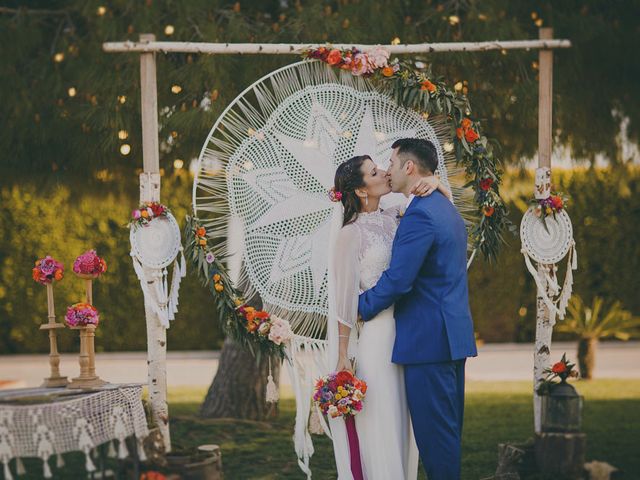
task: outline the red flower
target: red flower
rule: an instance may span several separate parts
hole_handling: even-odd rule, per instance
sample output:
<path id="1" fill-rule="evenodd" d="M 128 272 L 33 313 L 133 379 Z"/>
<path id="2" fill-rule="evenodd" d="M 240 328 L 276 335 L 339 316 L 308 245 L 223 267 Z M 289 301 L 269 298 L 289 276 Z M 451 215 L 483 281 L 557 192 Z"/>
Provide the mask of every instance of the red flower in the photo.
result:
<path id="1" fill-rule="evenodd" d="M 472 143 L 479 139 L 479 135 L 472 129 L 469 129 L 465 131 L 465 138 L 468 143 Z"/>
<path id="2" fill-rule="evenodd" d="M 436 91 L 437 87 L 433 83 L 428 80 L 426 80 L 421 83 L 421 90 L 427 90 L 432 93 Z"/>
<path id="3" fill-rule="evenodd" d="M 329 53 L 327 57 L 327 63 L 330 65 L 336 65 L 342 61 L 342 56 L 339 50 L 335 49 L 334 49 L 329 52 Z"/>
<path id="4" fill-rule="evenodd" d="M 485 191 L 488 191 L 491 187 L 494 181 L 492 178 L 486 178 L 480 181 L 480 188 Z"/>
<path id="5" fill-rule="evenodd" d="M 343 386 L 348 383 L 352 383 L 354 378 L 352 373 L 346 370 L 345 370 L 338 372 L 336 376 L 336 381 L 338 385 Z"/>
<path id="6" fill-rule="evenodd" d="M 493 215 L 495 211 L 495 208 L 491 206 L 486 206 L 484 207 L 483 208 L 483 214 L 487 217 L 489 217 Z"/>
<path id="7" fill-rule="evenodd" d="M 559 196 L 551 196 L 551 201 L 554 209 L 559 210 L 561 210 L 563 207 L 563 201 L 561 197 Z"/>
<path id="8" fill-rule="evenodd" d="M 164 206 L 158 203 L 152 203 L 150 207 L 155 217 L 156 216 L 160 216 L 165 210 Z"/>
<path id="9" fill-rule="evenodd" d="M 470 119 L 468 118 L 464 118 L 461 122 L 461 126 L 464 131 L 468 130 L 471 126 L 472 123 Z"/>
<path id="10" fill-rule="evenodd" d="M 559 374 L 563 373 L 567 371 L 567 366 L 562 362 L 556 362 L 552 367 L 552 372 L 558 374 Z"/>

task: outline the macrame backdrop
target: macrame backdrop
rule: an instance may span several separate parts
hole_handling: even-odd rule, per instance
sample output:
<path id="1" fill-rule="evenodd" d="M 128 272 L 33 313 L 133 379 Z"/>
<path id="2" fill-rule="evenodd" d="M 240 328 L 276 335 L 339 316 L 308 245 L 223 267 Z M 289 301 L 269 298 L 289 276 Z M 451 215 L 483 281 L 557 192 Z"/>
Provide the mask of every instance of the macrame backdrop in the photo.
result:
<path id="1" fill-rule="evenodd" d="M 213 127 L 200 155 L 193 193 L 193 211 L 214 241 L 227 239 L 217 244 L 216 255 L 230 256 L 229 270 L 238 272 L 233 281 L 244 289 L 246 299 L 258 293 L 267 311 L 288 320 L 296 334 L 288 352 L 297 405 L 295 447 L 301 469 L 310 477 L 309 460 L 314 451 L 307 427 L 314 379 L 327 372 L 326 352 L 327 282 L 328 250 L 332 208 L 326 192 L 332 187 L 336 166 L 354 155 L 369 154 L 380 167 L 387 168 L 393 142 L 400 138 L 415 137 L 428 139 L 436 145 L 440 161 L 437 172 L 444 184 L 452 190 L 455 204 L 466 220 L 472 221 L 477 208 L 473 204 L 472 192 L 464 188 L 464 172 L 456 166 L 450 125 L 442 119 L 424 117 L 414 111 L 405 109 L 377 90 L 366 78 L 353 76 L 350 72 L 336 70 L 319 61 L 302 61 L 272 72 L 246 89 L 227 107 Z M 391 194 L 383 198 L 383 206 L 407 202 L 401 194 Z"/>

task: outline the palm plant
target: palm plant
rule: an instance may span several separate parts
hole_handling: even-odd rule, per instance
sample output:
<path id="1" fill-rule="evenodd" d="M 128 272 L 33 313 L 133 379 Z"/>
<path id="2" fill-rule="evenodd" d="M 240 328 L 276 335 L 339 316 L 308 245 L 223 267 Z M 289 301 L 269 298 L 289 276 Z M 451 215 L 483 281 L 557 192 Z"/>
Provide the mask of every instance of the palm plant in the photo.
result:
<path id="1" fill-rule="evenodd" d="M 569 315 L 566 320 L 556 325 L 556 331 L 578 335 L 578 364 L 581 377 L 585 379 L 592 379 L 595 362 L 595 352 L 600 338 L 613 338 L 625 341 L 640 333 L 640 317 L 632 315 L 630 311 L 623 309 L 620 302 L 616 301 L 607 307 L 603 298 L 597 296 L 593 298 L 592 305 L 587 307 L 580 296 L 574 295 L 571 300 L 568 307 Z"/>

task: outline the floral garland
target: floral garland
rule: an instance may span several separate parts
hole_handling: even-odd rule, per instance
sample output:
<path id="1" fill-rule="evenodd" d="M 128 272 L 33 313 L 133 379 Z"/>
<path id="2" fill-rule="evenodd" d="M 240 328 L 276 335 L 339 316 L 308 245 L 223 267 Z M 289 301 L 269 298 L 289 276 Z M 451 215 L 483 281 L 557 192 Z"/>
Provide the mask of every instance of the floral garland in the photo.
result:
<path id="1" fill-rule="evenodd" d="M 143 204 L 140 204 L 138 208 L 132 211 L 129 225 L 135 225 L 136 227 L 148 225 L 154 218 L 165 216 L 165 217 L 172 212 L 164 205 L 157 202 L 147 202 Z"/>
<path id="2" fill-rule="evenodd" d="M 206 230 L 195 217 L 187 216 L 184 234 L 186 239 L 185 254 L 194 266 L 204 286 L 208 287 L 212 294 L 216 304 L 222 329 L 224 333 L 251 351 L 259 362 L 262 354 L 278 356 L 285 359 L 285 345 L 293 336 L 291 328 L 287 321 L 271 315 L 265 311 L 258 310 L 246 303 L 241 294 L 233 285 L 223 264 L 221 258 L 215 256 L 209 243 Z"/>
<path id="3" fill-rule="evenodd" d="M 502 234 L 505 229 L 515 233 L 516 228 L 507 218 L 508 211 L 499 193 L 502 176 L 502 170 L 493 152 L 492 143 L 482 132 L 481 124 L 471 117 L 471 108 L 466 95 L 458 92 L 463 89 L 461 83 L 451 91 L 442 80 L 433 76 L 430 67 L 419 61 L 407 62 L 389 58 L 389 52 L 380 47 L 367 51 L 362 51 L 355 48 L 344 50 L 333 48 L 329 45 L 304 52 L 304 58 L 320 60 L 336 68 L 347 70 L 354 75 L 367 77 L 383 92 L 389 94 L 399 105 L 415 110 L 427 118 L 431 115 L 444 115 L 449 119 L 451 127 L 451 151 L 455 152 L 457 162 L 463 166 L 469 181 L 465 186 L 473 188 L 481 219 L 470 232 L 474 247 L 480 250 L 486 259 L 491 261 L 496 259 L 500 246 L 504 241 Z"/>

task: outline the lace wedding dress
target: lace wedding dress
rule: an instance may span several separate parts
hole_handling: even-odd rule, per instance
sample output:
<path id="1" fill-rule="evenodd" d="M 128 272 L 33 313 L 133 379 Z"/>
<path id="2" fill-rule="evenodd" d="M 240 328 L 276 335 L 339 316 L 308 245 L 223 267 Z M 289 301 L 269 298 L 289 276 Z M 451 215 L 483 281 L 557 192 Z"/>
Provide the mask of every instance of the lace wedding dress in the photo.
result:
<path id="1" fill-rule="evenodd" d="M 369 321 L 357 326 L 357 309 L 359 292 L 373 287 L 389 264 L 393 240 L 397 226 L 399 208 L 393 208 L 369 213 L 360 213 L 355 222 L 343 227 L 338 233 L 330 262 L 332 273 L 329 280 L 334 283 L 330 297 L 330 310 L 334 310 L 336 321 L 352 327 L 349 348 L 350 356 L 355 356 L 355 375 L 365 381 L 368 387 L 362 411 L 355 416 L 356 429 L 358 433 L 363 471 L 366 480 L 417 479 L 418 453 L 411 427 L 402 366 L 391 363 L 392 352 L 395 336 L 395 323 L 392 306 Z M 334 447 L 339 480 L 352 479 L 346 431 L 343 418 L 329 419 Z M 335 345 L 337 326 L 329 325 L 328 341 Z M 335 369 L 335 354 L 329 356 Z"/>

